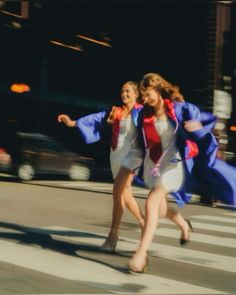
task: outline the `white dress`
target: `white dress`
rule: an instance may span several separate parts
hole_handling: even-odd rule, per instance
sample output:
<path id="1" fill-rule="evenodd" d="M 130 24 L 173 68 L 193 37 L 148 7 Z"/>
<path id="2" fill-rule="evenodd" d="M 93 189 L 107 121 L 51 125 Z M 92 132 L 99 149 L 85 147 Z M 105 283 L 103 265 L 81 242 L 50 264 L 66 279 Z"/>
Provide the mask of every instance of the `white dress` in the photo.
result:
<path id="1" fill-rule="evenodd" d="M 170 161 L 174 158 L 180 158 L 180 154 L 176 147 L 176 138 L 172 138 L 174 134 L 174 129 L 168 120 L 157 120 L 155 123 L 155 127 L 161 140 L 162 148 L 163 153 L 167 148 L 167 151 L 164 156 L 160 162 L 159 175 L 155 176 L 151 173 L 152 169 L 157 165 L 150 159 L 149 154 L 149 150 L 147 151 L 144 162 L 144 181 L 146 186 L 151 189 L 155 187 L 160 186 L 164 187 L 168 193 L 178 191 L 182 184 L 184 180 L 184 169 L 182 161 L 174 162 Z"/>
<path id="2" fill-rule="evenodd" d="M 110 156 L 110 161 L 112 173 L 114 179 L 116 177 L 120 169 L 120 167 L 124 167 L 135 172 L 137 172 L 142 163 L 142 151 L 137 145 L 137 129 L 133 122 L 131 116 L 129 116 L 120 120 L 120 131 L 118 137 L 118 141 L 116 149 L 114 150 L 111 149 Z"/>

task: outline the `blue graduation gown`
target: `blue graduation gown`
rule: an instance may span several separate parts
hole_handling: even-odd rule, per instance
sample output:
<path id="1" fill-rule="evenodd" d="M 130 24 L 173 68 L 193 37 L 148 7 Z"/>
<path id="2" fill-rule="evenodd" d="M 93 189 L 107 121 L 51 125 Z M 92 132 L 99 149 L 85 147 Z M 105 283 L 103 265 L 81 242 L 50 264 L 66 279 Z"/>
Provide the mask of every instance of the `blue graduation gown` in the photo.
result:
<path id="1" fill-rule="evenodd" d="M 174 108 L 175 114 L 179 124 L 177 135 L 177 146 L 180 151 L 182 159 L 185 159 L 184 164 L 186 172 L 186 178 L 180 191 L 170 193 L 175 199 L 178 205 L 182 206 L 191 199 L 191 193 L 198 192 L 212 199 L 220 200 L 224 203 L 236 206 L 236 167 L 230 165 L 221 160 L 216 158 L 216 154 L 218 147 L 217 141 L 212 133 L 212 129 L 216 122 L 216 117 L 209 113 L 201 112 L 194 104 L 183 102 L 174 102 Z M 93 143 L 99 141 L 101 138 L 103 130 L 106 124 L 106 119 L 110 109 L 83 117 L 77 120 L 77 126 L 80 130 L 83 137 L 86 143 Z M 140 132 L 140 142 L 145 152 L 145 141 L 142 128 L 139 122 L 142 117 L 142 113 L 141 108 L 137 109 L 132 109 L 132 117 Z M 185 130 L 183 126 L 184 121 L 197 120 L 201 122 L 203 126 L 202 129 L 190 133 Z M 199 150 L 198 156 L 188 159 L 189 149 L 185 142 L 189 139 L 197 143 Z"/>
<path id="2" fill-rule="evenodd" d="M 236 168 L 216 158 L 216 154 L 218 147 L 217 141 L 212 132 L 212 130 L 216 122 L 216 117 L 209 113 L 201 112 L 194 104 L 183 102 L 175 102 L 173 106 L 176 118 L 179 124 L 176 136 L 177 136 L 176 143 L 184 163 L 186 174 L 185 180 L 179 191 L 171 193 L 179 206 L 184 206 L 191 198 L 191 193 L 197 192 L 207 196 L 208 198 L 222 201 L 224 203 L 236 206 Z M 195 120 L 201 122 L 203 126 L 200 130 L 192 132 L 187 132 L 184 128 L 183 123 L 189 120 Z M 189 140 L 193 141 L 198 145 L 199 152 L 197 156 L 189 159 L 189 146 L 185 143 Z M 139 123 L 140 134 L 142 138 L 144 134 L 142 128 L 142 124 Z M 144 137 L 141 140 L 144 150 L 146 149 L 145 143 L 146 141 Z M 174 126 L 176 123 L 171 118 L 171 122 Z M 140 117 L 142 122 L 142 111 Z"/>
<path id="3" fill-rule="evenodd" d="M 96 142 L 100 140 L 105 127 L 107 126 L 107 118 L 111 110 L 111 107 L 110 109 L 104 110 L 97 113 L 94 113 L 80 118 L 76 121 L 76 125 L 79 129 L 85 142 L 88 144 Z M 138 116 L 138 114 L 143 107 L 140 104 L 138 107 L 134 107 L 131 112 L 132 119 L 135 125 L 136 126 L 137 126 Z"/>

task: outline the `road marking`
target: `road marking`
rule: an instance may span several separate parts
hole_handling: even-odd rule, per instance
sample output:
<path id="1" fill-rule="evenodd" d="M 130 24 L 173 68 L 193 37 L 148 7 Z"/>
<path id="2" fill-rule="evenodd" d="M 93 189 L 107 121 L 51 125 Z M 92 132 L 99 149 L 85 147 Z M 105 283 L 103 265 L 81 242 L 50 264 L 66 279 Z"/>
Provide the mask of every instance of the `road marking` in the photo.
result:
<path id="1" fill-rule="evenodd" d="M 192 234 L 191 232 L 191 241 L 194 242 L 198 242 L 207 244 L 220 246 L 227 247 L 236 248 L 236 239 L 219 237 L 211 235 L 203 234 L 201 234 L 193 232 Z M 158 236 L 169 237 L 179 239 L 180 235 L 180 231 L 178 230 L 166 228 L 158 228 L 156 231 L 156 235 Z"/>
<path id="2" fill-rule="evenodd" d="M 191 218 L 203 220 L 207 220 L 221 222 L 233 223 L 236 224 L 236 218 L 221 217 L 219 216 L 203 215 L 197 215 L 195 216 L 191 216 Z"/>
<path id="3" fill-rule="evenodd" d="M 224 212 L 223 215 L 230 216 L 232 216 L 236 218 L 236 210 L 232 211 L 234 212 L 228 211 Z"/>
<path id="4" fill-rule="evenodd" d="M 236 273 L 236 258 L 228 256 L 216 254 L 201 251 L 191 250 L 186 248 L 164 245 L 166 244 L 152 243 L 150 247 L 150 251 L 152 251 L 152 255 L 176 261 L 198 265 L 205 267 Z M 105 235 L 96 233 L 92 236 L 91 232 L 89 237 L 82 231 L 80 235 L 78 231 L 68 228 L 60 227 L 47 227 L 48 234 L 52 229 L 52 238 L 57 240 L 72 241 L 79 243 L 83 243 L 89 245 L 94 245 L 99 246 L 103 243 L 101 237 Z M 121 237 L 119 240 L 117 247 L 117 251 L 135 251 L 138 243 L 138 240 L 126 238 Z M 70 234 L 66 237 L 66 230 Z M 60 234 L 60 231 L 63 231 L 63 235 Z M 75 235 L 71 234 L 74 230 Z M 58 234 L 56 232 L 58 229 Z"/>
<path id="5" fill-rule="evenodd" d="M 0 240 L 0 260 L 9 263 L 51 275 L 59 277 L 63 279 L 73 280 L 90 284 L 93 286 L 114 294 L 172 294 L 230 294 L 225 292 L 199 286 L 148 274 L 142 274 L 134 275 L 122 273 L 121 271 L 114 269 L 114 265 L 104 265 L 103 262 L 93 261 L 88 258 L 75 257 L 48 250 L 36 248 L 33 247 Z"/>
<path id="6" fill-rule="evenodd" d="M 204 223 L 194 222 L 196 221 L 192 222 L 193 229 L 200 229 L 209 230 L 226 233 L 236 234 L 236 228 L 228 226 L 217 225 L 213 224 Z M 173 222 L 171 222 L 168 220 L 162 219 L 158 222 L 161 224 L 169 224 L 173 225 Z"/>
<path id="7" fill-rule="evenodd" d="M 221 270 L 236 273 L 236 258 L 223 255 L 209 253 L 207 252 L 192 250 L 186 248 L 170 246 L 163 244 L 156 243 L 152 243 L 150 247 L 150 253 L 152 256 L 161 257 L 172 260 L 180 262 L 188 263 L 204 267 Z M 118 244 L 118 249 L 125 250 L 129 250 L 130 252 L 131 246 L 126 242 L 132 242 L 135 240 L 125 239 L 125 241 Z M 132 250 L 136 250 L 135 246 Z"/>
<path id="8" fill-rule="evenodd" d="M 205 267 L 236 273 L 236 258 L 231 257 L 223 255 L 213 254 L 200 251 L 192 250 L 184 248 L 180 248 L 161 244 L 154 244 L 150 250 L 154 250 L 153 255 L 176 261 L 189 263 L 194 264 Z"/>

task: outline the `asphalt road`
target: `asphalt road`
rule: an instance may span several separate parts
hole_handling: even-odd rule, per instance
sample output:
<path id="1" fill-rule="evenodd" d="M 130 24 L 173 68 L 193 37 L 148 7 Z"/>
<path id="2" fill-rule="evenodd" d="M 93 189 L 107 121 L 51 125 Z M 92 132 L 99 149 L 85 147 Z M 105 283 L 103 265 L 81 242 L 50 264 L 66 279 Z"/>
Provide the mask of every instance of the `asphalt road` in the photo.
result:
<path id="1" fill-rule="evenodd" d="M 201 205 L 195 200 L 180 210 L 184 216 L 192 221 L 194 231 L 191 235 L 191 241 L 185 248 L 181 248 L 177 242 L 180 234 L 176 227 L 167 220 L 163 219 L 158 228 L 149 253 L 149 268 L 147 274 L 130 274 L 127 270 L 127 265 L 130 258 L 137 245 L 140 235 L 139 227 L 131 215 L 126 211 L 121 225 L 120 236 L 116 253 L 112 254 L 101 252 L 99 248 L 108 232 L 111 216 L 112 201 L 111 190 L 111 184 L 91 182 L 47 181 L 35 181 L 28 183 L 16 183 L 14 179 L 1 177 L 0 190 L 0 294 L 236 294 L 235 274 L 236 270 L 236 211 L 210 207 Z M 135 187 L 135 193 L 142 209 L 145 201 L 146 191 Z M 176 205 L 171 202 L 172 207 Z"/>

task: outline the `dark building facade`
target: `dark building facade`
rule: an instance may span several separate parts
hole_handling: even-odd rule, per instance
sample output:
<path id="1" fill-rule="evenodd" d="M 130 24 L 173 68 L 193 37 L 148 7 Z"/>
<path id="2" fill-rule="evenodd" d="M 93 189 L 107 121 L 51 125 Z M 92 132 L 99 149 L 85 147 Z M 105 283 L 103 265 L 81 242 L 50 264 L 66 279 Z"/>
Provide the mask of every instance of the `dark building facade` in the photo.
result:
<path id="1" fill-rule="evenodd" d="M 23 129 L 39 130 L 54 135 L 59 135 L 55 119 L 56 115 L 61 112 L 69 112 L 73 117 L 95 111 L 110 105 L 119 103 L 120 89 L 122 83 L 128 80 L 140 80 L 146 72 L 158 72 L 172 82 L 178 85 L 188 101 L 195 103 L 205 110 L 214 112 L 214 90 L 225 88 L 223 76 L 231 77 L 230 85 L 233 89 L 227 89 L 235 100 L 235 61 L 234 57 L 235 43 L 235 5 L 234 1 L 190 1 L 184 0 L 146 1 L 38 1 L 1 1 L 0 35 L 2 40 L 0 47 L 0 87 L 2 103 L 1 117 L 2 127 L 8 120 L 19 121 Z M 31 92 L 16 94 L 9 90 L 12 83 L 25 83 L 30 86 Z M 235 103 L 233 105 L 235 113 Z"/>

